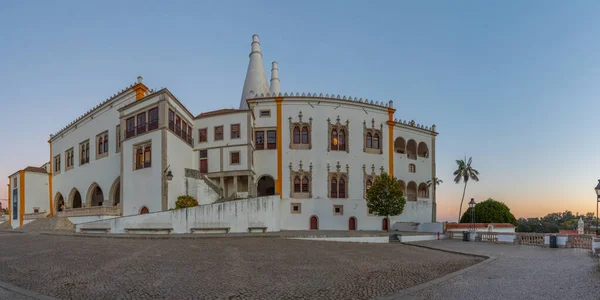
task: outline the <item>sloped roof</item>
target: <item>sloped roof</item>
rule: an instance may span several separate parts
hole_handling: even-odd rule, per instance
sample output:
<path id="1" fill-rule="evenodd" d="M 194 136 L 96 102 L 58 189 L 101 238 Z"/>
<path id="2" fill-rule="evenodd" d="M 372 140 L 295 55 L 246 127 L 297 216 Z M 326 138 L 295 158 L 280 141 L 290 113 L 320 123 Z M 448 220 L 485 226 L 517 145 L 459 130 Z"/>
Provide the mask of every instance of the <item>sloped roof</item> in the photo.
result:
<path id="1" fill-rule="evenodd" d="M 31 172 L 42 173 L 47 174 L 46 170 L 44 168 L 40 167 L 37 167 L 29 166 L 22 170 L 25 172 Z"/>
<path id="2" fill-rule="evenodd" d="M 240 109 L 218 109 L 220 110 L 216 110 L 202 113 L 196 116 L 196 118 L 200 118 L 205 117 L 218 115 L 230 113 L 241 112 L 246 111 L 248 110 Z"/>

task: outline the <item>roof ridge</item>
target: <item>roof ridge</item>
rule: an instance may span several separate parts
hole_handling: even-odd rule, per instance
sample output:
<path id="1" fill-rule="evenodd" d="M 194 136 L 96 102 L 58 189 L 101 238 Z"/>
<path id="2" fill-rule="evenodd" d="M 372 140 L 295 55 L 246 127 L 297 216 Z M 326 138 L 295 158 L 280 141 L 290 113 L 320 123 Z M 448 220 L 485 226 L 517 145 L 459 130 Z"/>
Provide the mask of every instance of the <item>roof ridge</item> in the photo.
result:
<path id="1" fill-rule="evenodd" d="M 293 97 L 316 98 L 326 98 L 338 100 L 346 100 L 361 103 L 369 104 L 387 108 L 393 108 L 393 101 L 389 100 L 386 104 L 384 101 L 379 101 L 369 100 L 367 97 L 363 102 L 363 98 L 359 98 L 350 96 L 343 96 L 332 94 L 325 94 L 325 96 L 321 93 L 317 94 L 317 93 L 303 93 L 301 94 L 297 92 L 295 94 L 292 92 L 288 94 L 287 92 L 283 93 L 271 93 L 269 92 L 265 94 L 261 93 L 260 95 L 256 94 L 255 97 L 248 99 L 258 99 L 267 97 Z"/>

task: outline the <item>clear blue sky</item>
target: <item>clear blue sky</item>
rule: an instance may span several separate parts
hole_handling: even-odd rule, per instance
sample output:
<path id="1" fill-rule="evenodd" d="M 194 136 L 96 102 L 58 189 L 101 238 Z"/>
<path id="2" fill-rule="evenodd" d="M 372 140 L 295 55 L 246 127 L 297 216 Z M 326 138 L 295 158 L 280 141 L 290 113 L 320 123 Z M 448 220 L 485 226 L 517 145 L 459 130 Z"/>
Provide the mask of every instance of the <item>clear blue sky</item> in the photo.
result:
<path id="1" fill-rule="evenodd" d="M 151 88 L 167 87 L 194 113 L 238 105 L 248 60 L 251 34 L 259 33 L 266 67 L 273 59 L 279 62 L 282 91 L 332 93 L 381 100 L 393 99 L 397 108 L 396 117 L 436 125 L 440 134 L 437 141 L 437 172 L 444 182 L 438 189 L 440 219 L 455 219 L 463 187 L 451 182 L 456 159 L 471 155 L 482 180 L 467 187 L 467 198 L 475 197 L 477 201 L 492 197 L 507 203 L 517 216 L 540 216 L 552 211 L 586 212 L 595 210 L 594 188 L 598 176 L 600 140 L 595 137 L 599 123 L 600 69 L 600 1 L 503 1 L 408 2 L 402 1 L 311 1 L 57 1 L 0 1 L 0 61 L 1 121 L 0 174 L 8 175 L 28 165 L 41 165 L 49 159 L 47 137 L 100 102 L 132 83 L 140 73 Z M 6 198 L 5 184 L 0 186 L 0 198 Z"/>

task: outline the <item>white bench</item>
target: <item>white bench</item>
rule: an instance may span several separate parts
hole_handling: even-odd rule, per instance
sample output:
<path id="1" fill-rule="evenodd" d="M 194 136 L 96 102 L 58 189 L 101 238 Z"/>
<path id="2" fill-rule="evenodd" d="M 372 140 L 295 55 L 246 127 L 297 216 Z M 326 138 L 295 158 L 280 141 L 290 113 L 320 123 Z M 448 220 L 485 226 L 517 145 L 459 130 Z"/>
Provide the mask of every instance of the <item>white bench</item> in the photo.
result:
<path id="1" fill-rule="evenodd" d="M 200 228 L 191 228 L 191 233 L 195 234 L 196 233 L 210 233 L 208 232 L 217 233 L 229 233 L 230 229 L 230 227 L 202 227 Z"/>
<path id="2" fill-rule="evenodd" d="M 109 233 L 111 230 L 111 228 L 80 228 L 80 232 L 83 233 Z"/>
<path id="3" fill-rule="evenodd" d="M 127 233 L 138 234 L 169 234 L 172 232 L 173 228 L 125 228 L 125 232 Z"/>

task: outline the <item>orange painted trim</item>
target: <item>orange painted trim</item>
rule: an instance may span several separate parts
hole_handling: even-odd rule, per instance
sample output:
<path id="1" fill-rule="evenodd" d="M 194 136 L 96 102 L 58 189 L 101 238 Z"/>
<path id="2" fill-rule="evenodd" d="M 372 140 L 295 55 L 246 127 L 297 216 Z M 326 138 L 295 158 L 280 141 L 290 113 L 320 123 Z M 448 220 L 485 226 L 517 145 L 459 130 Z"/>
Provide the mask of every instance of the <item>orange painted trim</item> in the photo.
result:
<path id="1" fill-rule="evenodd" d="M 131 88 L 136 92 L 136 101 L 141 99 L 145 97 L 145 92 L 149 90 L 144 84 L 140 83 L 139 83 L 135 85 Z"/>
<path id="2" fill-rule="evenodd" d="M 276 103 L 277 127 L 277 170 L 276 189 L 276 193 L 280 194 L 280 199 L 282 199 L 282 169 L 283 171 L 282 164 L 282 136 L 283 132 L 282 125 L 282 105 L 283 97 L 276 97 L 274 99 Z"/>
<path id="3" fill-rule="evenodd" d="M 387 120 L 388 128 L 388 156 L 389 154 L 388 161 L 389 165 L 388 167 L 389 171 L 389 175 L 393 178 L 394 174 L 394 148 L 393 150 L 394 142 L 394 128 L 396 124 L 396 121 L 395 123 L 393 117 L 395 110 L 396 109 L 388 108 L 388 122 Z"/>
<path id="4" fill-rule="evenodd" d="M 49 194 L 50 216 L 53 216 L 53 200 L 52 196 L 53 192 L 53 175 L 52 177 L 53 171 L 53 161 L 52 150 L 52 146 L 51 142 L 49 142 L 50 154 L 50 161 L 49 166 L 50 170 L 48 173 L 48 178 Z"/>
<path id="5" fill-rule="evenodd" d="M 11 207 L 12 203 L 11 199 L 11 195 L 10 180 L 11 180 L 9 176 L 8 178 L 9 180 L 9 184 L 7 184 L 8 196 L 8 205 L 7 209 L 9 217 L 9 224 L 12 225 L 12 216 Z"/>
<path id="6" fill-rule="evenodd" d="M 19 179 L 20 183 L 19 188 L 19 203 L 20 201 L 19 221 L 20 225 L 18 226 L 23 226 L 23 220 L 25 205 L 25 173 L 23 170 L 19 171 Z"/>

